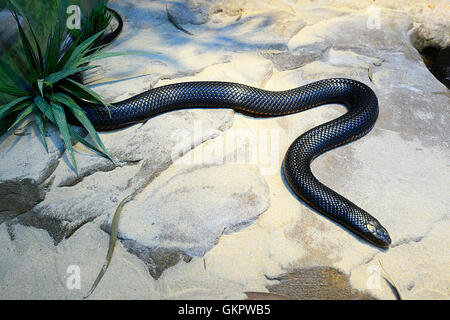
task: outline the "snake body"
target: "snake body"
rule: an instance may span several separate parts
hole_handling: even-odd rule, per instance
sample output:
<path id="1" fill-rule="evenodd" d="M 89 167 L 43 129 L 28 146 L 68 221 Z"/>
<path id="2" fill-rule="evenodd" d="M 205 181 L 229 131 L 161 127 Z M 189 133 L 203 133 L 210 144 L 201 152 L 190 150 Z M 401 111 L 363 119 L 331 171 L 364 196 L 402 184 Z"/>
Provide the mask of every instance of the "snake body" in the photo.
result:
<path id="1" fill-rule="evenodd" d="M 354 140 L 367 133 L 374 125 L 378 115 L 378 102 L 375 94 L 367 85 L 354 80 L 342 78 L 334 78 L 317 81 L 294 89 L 283 91 L 268 91 L 237 83 L 223 82 L 188 82 L 172 84 L 151 89 L 147 91 L 120 102 L 114 103 L 114 107 L 96 106 L 85 106 L 84 110 L 95 127 L 100 130 L 108 130 L 120 128 L 133 123 L 141 122 L 160 114 L 174 110 L 189 108 L 231 108 L 239 112 L 256 116 L 280 116 L 300 112 L 322 104 L 337 102 L 347 106 L 348 112 L 336 119 L 318 126 L 299 136 L 290 146 L 283 161 L 283 172 L 289 186 L 298 197 L 315 210 L 337 222 L 362 238 L 381 248 L 387 248 L 391 242 L 388 232 L 374 217 L 353 203 L 318 181 L 311 172 L 310 165 L 315 158 L 326 151 Z"/>
<path id="2" fill-rule="evenodd" d="M 109 130 L 121 128 L 134 123 L 141 122 L 163 113 L 179 109 L 192 108 L 231 108 L 239 112 L 260 117 L 279 116 L 296 113 L 327 103 L 341 103 L 347 106 L 348 112 L 336 119 L 318 126 L 299 136 L 287 150 L 283 163 L 283 172 L 289 186 L 298 197 L 313 209 L 330 218 L 374 245 L 383 248 L 389 247 L 391 240 L 387 230 L 371 215 L 350 201 L 329 188 L 316 179 L 310 169 L 311 162 L 323 152 L 355 140 L 364 135 L 373 127 L 378 116 L 378 101 L 374 92 L 362 82 L 344 78 L 334 78 L 317 81 L 294 89 L 283 91 L 268 91 L 237 83 L 207 81 L 178 83 L 154 88 L 125 100 L 113 104 L 114 108 L 101 105 L 85 105 L 83 108 L 95 128 L 99 130 Z M 96 43 L 97 47 L 113 41 L 121 33 L 123 21 L 117 12 L 109 8 L 108 9 L 118 22 L 118 27 Z"/>

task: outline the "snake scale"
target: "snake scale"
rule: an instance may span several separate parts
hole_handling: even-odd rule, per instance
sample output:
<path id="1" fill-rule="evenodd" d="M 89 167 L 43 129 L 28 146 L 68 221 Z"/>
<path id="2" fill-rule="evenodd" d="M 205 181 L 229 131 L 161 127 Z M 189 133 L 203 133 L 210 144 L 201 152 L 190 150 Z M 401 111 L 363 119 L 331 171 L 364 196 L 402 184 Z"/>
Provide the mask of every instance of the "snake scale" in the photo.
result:
<path id="1" fill-rule="evenodd" d="M 374 125 L 379 112 L 377 96 L 369 87 L 359 81 L 343 78 L 335 78 L 321 80 L 296 88 L 284 91 L 269 91 L 237 83 L 210 81 L 177 83 L 154 88 L 125 100 L 116 103 L 110 108 L 100 105 L 87 105 L 82 107 L 97 130 L 112 130 L 136 123 L 173 110 L 189 108 L 231 108 L 239 112 L 260 117 L 281 116 L 300 112 L 326 103 L 340 103 L 347 106 L 348 112 L 333 120 L 315 127 L 298 137 L 287 150 L 283 163 L 283 172 L 289 186 L 298 197 L 316 211 L 335 221 L 362 238 L 376 246 L 383 248 L 389 247 L 391 240 L 387 230 L 371 215 L 350 201 L 329 188 L 316 179 L 311 170 L 310 165 L 315 158 L 326 151 L 357 139 L 367 133 Z"/>

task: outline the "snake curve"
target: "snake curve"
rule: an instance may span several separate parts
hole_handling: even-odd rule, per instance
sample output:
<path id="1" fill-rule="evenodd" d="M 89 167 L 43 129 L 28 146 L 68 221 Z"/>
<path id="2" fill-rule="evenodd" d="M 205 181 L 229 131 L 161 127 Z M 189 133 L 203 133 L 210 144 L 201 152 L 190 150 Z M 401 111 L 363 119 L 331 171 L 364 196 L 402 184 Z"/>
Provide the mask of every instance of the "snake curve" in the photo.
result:
<path id="1" fill-rule="evenodd" d="M 134 123 L 141 122 L 160 114 L 179 109 L 192 108 L 231 108 L 236 111 L 255 116 L 281 116 L 299 112 L 328 103 L 340 103 L 347 106 L 348 112 L 337 118 L 311 129 L 297 138 L 287 150 L 283 163 L 283 171 L 288 185 L 299 198 L 315 210 L 340 224 L 360 237 L 381 248 L 389 247 L 391 240 L 387 230 L 371 215 L 350 201 L 326 186 L 316 179 L 311 171 L 310 164 L 318 156 L 328 150 L 350 142 L 366 134 L 374 125 L 378 115 L 378 101 L 374 92 L 366 85 L 355 80 L 343 78 L 331 78 L 317 81 L 297 88 L 284 91 L 269 91 L 237 83 L 211 81 L 189 82 L 177 83 L 154 88 L 125 100 L 113 104 L 115 107 L 95 106 L 89 105 L 82 107 L 96 129 L 101 130 L 117 129 Z"/>
<path id="2" fill-rule="evenodd" d="M 371 215 L 347 199 L 318 181 L 313 174 L 310 167 L 311 162 L 322 153 L 357 139 L 369 132 L 374 125 L 378 116 L 378 101 L 376 95 L 367 85 L 355 80 L 344 78 L 334 78 L 321 80 L 296 88 L 283 91 L 269 91 L 237 83 L 212 81 L 190 82 L 178 83 L 154 88 L 125 100 L 113 104 L 114 108 L 101 105 L 84 104 L 83 109 L 94 126 L 98 130 L 113 130 L 146 120 L 160 114 L 179 109 L 194 108 L 231 108 L 238 112 L 260 117 L 281 116 L 301 112 L 326 103 L 340 103 L 347 106 L 347 113 L 335 119 L 315 127 L 298 137 L 289 147 L 283 161 L 283 172 L 289 186 L 299 199 L 321 214 L 333 220 L 370 243 L 381 248 L 388 248 L 391 243 L 391 239 L 386 229 Z M 112 42 L 122 30 L 123 20 L 116 11 L 106 8 L 114 15 L 118 22 L 118 27 L 98 42 L 96 46 Z"/>

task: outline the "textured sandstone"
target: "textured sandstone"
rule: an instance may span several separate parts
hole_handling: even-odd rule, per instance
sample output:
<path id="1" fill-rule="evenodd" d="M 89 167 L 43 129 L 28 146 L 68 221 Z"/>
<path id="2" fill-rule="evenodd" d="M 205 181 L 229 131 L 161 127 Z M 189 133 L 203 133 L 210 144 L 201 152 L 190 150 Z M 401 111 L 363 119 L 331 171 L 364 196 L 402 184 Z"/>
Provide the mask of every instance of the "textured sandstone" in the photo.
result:
<path id="1" fill-rule="evenodd" d="M 270 90 L 285 90 L 327 77 L 349 77 L 364 82 L 377 93 L 381 113 L 374 129 L 363 139 L 327 153 L 313 162 L 312 170 L 320 180 L 376 216 L 389 231 L 394 242 L 388 251 L 378 250 L 298 201 L 287 187 L 280 170 L 285 150 L 299 134 L 344 112 L 344 107 L 335 104 L 280 118 L 256 119 L 226 110 L 186 110 L 167 113 L 143 123 L 100 135 L 116 163 L 110 162 L 75 144 L 80 176 L 74 174 L 55 129 L 48 127 L 49 154 L 45 152 L 34 127 L 0 138 L 0 213 L 7 214 L 0 225 L 0 276 L 1 298 L 81 298 L 88 290 L 106 256 L 110 218 L 119 202 L 131 193 L 135 195 L 122 212 L 117 246 L 110 268 L 91 298 L 210 299 L 246 298 L 244 292 L 273 292 L 293 298 L 396 298 L 384 278 L 390 278 L 405 299 L 448 299 L 450 294 L 447 267 L 450 261 L 448 229 L 449 187 L 449 92 L 427 69 L 416 49 L 428 45 L 447 46 L 449 42 L 449 13 L 447 1 L 345 1 L 287 1 L 232 0 L 168 2 L 166 7 L 177 24 L 194 35 L 184 33 L 168 21 L 165 1 L 126 0 L 109 2 L 125 19 L 124 31 L 109 51 L 132 50 L 159 52 L 153 54 L 120 57 L 102 61 L 100 71 L 86 76 L 96 90 L 113 103 L 153 87 L 181 81 L 208 80 L 234 81 Z M 77 265 L 82 271 L 81 290 L 67 290 L 68 266 Z"/>

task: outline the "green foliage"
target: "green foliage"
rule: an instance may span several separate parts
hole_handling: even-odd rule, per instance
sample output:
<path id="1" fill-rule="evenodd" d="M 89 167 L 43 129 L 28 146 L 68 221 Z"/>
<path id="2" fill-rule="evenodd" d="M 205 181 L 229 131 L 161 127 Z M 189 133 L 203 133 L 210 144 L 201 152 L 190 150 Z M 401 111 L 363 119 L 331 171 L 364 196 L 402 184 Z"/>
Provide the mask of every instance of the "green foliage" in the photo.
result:
<path id="1" fill-rule="evenodd" d="M 19 0 L 15 0 L 22 10 L 27 13 L 28 18 L 33 25 L 34 26 L 34 30 L 39 41 L 45 41 L 49 31 L 53 27 L 56 17 L 58 10 L 58 5 L 61 0 L 46 0 L 42 1 Z M 14 5 L 10 5 L 9 0 L 0 0 L 0 10 L 7 9 L 15 9 Z M 71 0 L 71 4 L 78 4 L 79 0 Z"/>
<path id="2" fill-rule="evenodd" d="M 111 21 L 112 17 L 108 11 L 106 5 L 101 4 L 97 7 L 86 17 L 82 17 L 81 26 L 81 30 L 75 29 L 71 30 L 71 34 L 75 39 L 78 38 L 82 41 L 86 40 L 89 36 L 95 34 L 99 32 L 103 32 L 109 25 Z"/>
<path id="3" fill-rule="evenodd" d="M 21 43 L 20 50 L 11 54 L 13 64 L 0 62 L 0 94 L 7 103 L 0 106 L 0 134 L 12 129 L 26 117 L 33 114 L 46 149 L 45 125 L 49 121 L 59 129 L 76 173 L 77 168 L 71 140 L 79 141 L 103 156 L 112 160 L 89 119 L 74 97 L 79 97 L 89 102 L 113 107 L 103 101 L 102 97 L 72 77 L 77 73 L 98 67 L 94 65 L 87 65 L 91 61 L 113 56 L 136 53 L 102 53 L 100 48 L 94 48 L 94 44 L 102 35 L 111 18 L 100 16 L 106 12 L 104 5 L 98 6 L 93 12 L 84 28 L 67 45 L 62 44 L 67 37 L 66 22 L 66 1 L 62 1 L 58 10 L 55 24 L 47 38 L 45 47 L 41 46 L 31 23 L 23 11 L 14 0 L 9 1 L 15 9 L 11 12 L 16 21 Z M 68 113 L 79 121 L 90 135 L 97 146 L 92 145 L 81 137 L 67 122 Z M 26 25 L 25 29 L 21 24 L 18 14 L 22 16 Z"/>

